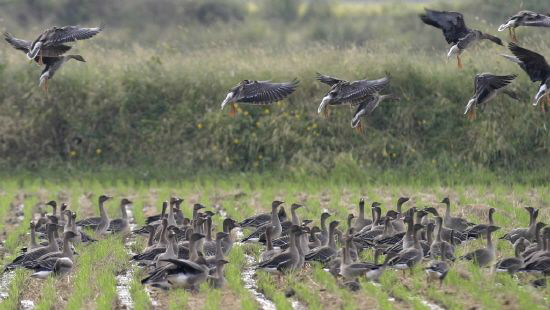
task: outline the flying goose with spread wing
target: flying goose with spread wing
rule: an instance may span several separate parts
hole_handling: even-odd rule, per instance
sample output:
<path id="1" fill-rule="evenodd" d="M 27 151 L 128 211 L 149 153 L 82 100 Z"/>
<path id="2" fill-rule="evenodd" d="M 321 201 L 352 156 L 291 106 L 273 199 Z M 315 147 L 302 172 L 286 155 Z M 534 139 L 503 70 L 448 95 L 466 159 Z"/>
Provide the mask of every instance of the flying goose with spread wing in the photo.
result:
<path id="1" fill-rule="evenodd" d="M 518 76 L 514 75 L 506 75 L 500 76 L 489 73 L 484 73 L 480 74 L 477 74 L 474 79 L 474 94 L 467 104 L 464 114 L 468 116 L 468 118 L 472 120 L 476 118 L 476 107 L 481 107 L 482 110 L 488 102 L 496 97 L 499 92 L 502 92 L 514 99 L 519 100 L 518 96 L 513 92 L 505 88 L 507 86 Z"/>
<path id="2" fill-rule="evenodd" d="M 535 96 L 533 105 L 537 105 L 544 97 L 548 98 L 546 104 L 550 106 L 550 66 L 543 56 L 533 51 L 523 48 L 512 42 L 508 46 L 513 55 L 514 56 L 506 55 L 501 55 L 511 61 L 518 64 L 528 75 L 532 82 L 541 82 L 538 92 Z M 541 108 L 544 112 L 544 104 L 541 104 Z"/>
<path id="3" fill-rule="evenodd" d="M 509 32 L 509 35 L 514 42 L 518 42 L 515 29 L 520 26 L 541 27 L 550 27 L 550 14 L 541 14 L 534 12 L 526 10 L 522 10 L 509 18 L 505 23 L 499 26 L 498 31 L 503 31 L 508 28 Z"/>
<path id="4" fill-rule="evenodd" d="M 450 57 L 456 54 L 458 67 L 463 68 L 460 55 L 465 49 L 477 42 L 483 40 L 489 40 L 499 45 L 503 45 L 502 41 L 497 37 L 484 33 L 478 30 L 468 28 L 465 23 L 463 14 L 457 12 L 443 11 L 438 11 L 427 9 L 425 9 L 425 13 L 420 15 L 421 20 L 428 25 L 441 29 L 448 44 L 453 44 L 450 49 L 447 56 Z"/>
<path id="5" fill-rule="evenodd" d="M 390 79 L 389 75 L 376 80 L 368 80 L 366 79 L 353 81 L 349 81 L 317 73 L 317 80 L 332 87 L 323 98 L 318 108 L 318 112 L 319 114 L 323 113 L 327 118 L 329 113 L 328 108 L 330 106 L 334 106 L 348 104 L 352 106 L 359 105 L 367 101 L 367 104 L 372 101 L 371 107 L 374 106 L 373 110 L 378 104 L 382 95 L 379 93 L 389 85 Z"/>
<path id="6" fill-rule="evenodd" d="M 290 82 L 276 83 L 269 81 L 244 80 L 230 90 L 221 105 L 222 111 L 227 104 L 231 104 L 231 108 L 230 115 L 233 116 L 236 114 L 236 104 L 267 105 L 282 100 L 287 97 L 295 91 L 299 82 L 297 79 Z"/>

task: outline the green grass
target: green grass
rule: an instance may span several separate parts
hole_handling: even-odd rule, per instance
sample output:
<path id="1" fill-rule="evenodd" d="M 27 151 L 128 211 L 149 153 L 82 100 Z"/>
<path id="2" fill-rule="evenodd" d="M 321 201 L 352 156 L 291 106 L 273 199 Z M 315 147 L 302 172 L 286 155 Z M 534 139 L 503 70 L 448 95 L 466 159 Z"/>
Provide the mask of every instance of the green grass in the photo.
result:
<path id="1" fill-rule="evenodd" d="M 141 280 L 144 276 L 144 274 L 140 268 L 135 267 L 133 270 L 133 276 L 130 285 L 130 294 L 133 301 L 134 309 L 139 310 L 145 310 L 151 308 L 151 302 L 148 295 L 145 291 L 145 287 L 141 284 Z"/>
<path id="2" fill-rule="evenodd" d="M 184 32 L 177 30 L 162 44 L 136 43 L 135 49 L 119 43 L 128 41 L 126 24 L 82 44 L 88 62 L 84 64 L 70 63 L 56 75 L 47 97 L 36 86 L 37 68 L 24 61 L 21 55 L 5 44 L 0 47 L 3 60 L 0 64 L 0 114 L 11 116 L 0 124 L 3 142 L 0 146 L 0 166 L 8 173 L 15 169 L 35 174 L 37 168 L 71 175 L 81 170 L 91 171 L 102 170 L 107 174 L 118 168 L 131 168 L 133 176 L 145 179 L 195 175 L 198 170 L 209 172 L 277 172 L 292 176 L 316 175 L 350 179 L 361 177 L 366 169 L 373 180 L 391 168 L 405 171 L 396 177 L 411 176 L 410 171 L 420 171 L 428 179 L 449 179 L 441 171 L 458 174 L 465 170 L 472 174 L 495 174 L 517 180 L 548 181 L 547 161 L 549 145 L 548 117 L 529 104 L 536 87 L 518 66 L 497 56 L 507 49 L 485 43 L 464 53 L 465 70 L 458 71 L 453 63 L 446 63 L 446 45 L 439 31 L 422 24 L 417 17 L 419 8 L 404 7 L 402 12 L 367 13 L 356 16 L 313 18 L 280 24 L 259 14 L 235 25 L 215 24 L 203 31 L 193 31 L 195 24 L 185 25 Z M 314 80 L 316 71 L 348 79 L 377 78 L 388 72 L 393 76 L 389 91 L 403 98 L 399 103 L 384 102 L 366 122 L 365 135 L 358 135 L 349 126 L 351 114 L 347 108 L 334 110 L 329 121 L 316 114 L 316 107 L 329 88 Z M 295 77 L 301 81 L 299 89 L 290 98 L 270 107 L 241 107 L 238 117 L 230 118 L 218 108 L 229 88 L 244 79 L 288 80 Z M 475 122 L 468 122 L 462 114 L 465 103 L 473 94 L 473 75 L 487 71 L 499 74 L 514 73 L 519 75 L 512 87 L 519 92 L 522 100 L 518 103 L 502 95 L 492 101 Z M 478 1 L 468 1 L 463 5 L 471 15 L 468 24 L 493 33 L 497 23 L 512 13 L 495 11 L 496 1 L 484 1 L 480 12 Z M 522 28 L 525 33 L 522 44 L 541 52 L 548 50 L 543 31 Z M 252 37 L 275 43 L 245 44 Z M 515 0 L 510 5 L 510 11 L 518 9 L 523 1 Z M 182 50 L 188 41 L 202 41 L 198 45 Z M 542 7 L 541 0 L 527 3 L 533 8 Z M 437 5 L 446 8 L 461 8 L 457 5 Z"/>
<path id="3" fill-rule="evenodd" d="M 12 310 L 19 309 L 19 301 L 20 296 L 23 292 L 24 284 L 30 273 L 25 270 L 18 269 L 14 273 L 13 279 L 11 281 L 8 292 L 8 297 L 0 302 L 0 309 Z"/>
<path id="4" fill-rule="evenodd" d="M 56 307 L 56 302 L 57 296 L 56 285 L 56 281 L 54 277 L 46 279 L 43 285 L 39 302 L 36 305 L 35 309 L 40 310 L 49 310 Z"/>
<path id="5" fill-rule="evenodd" d="M 182 208 L 186 216 L 190 215 L 191 200 L 200 202 L 209 207 L 218 204 L 231 216 L 239 220 L 258 212 L 268 210 L 272 199 L 283 199 L 288 203 L 299 202 L 305 205 L 299 212 L 302 219 L 312 219 L 318 224 L 320 211 L 328 208 L 335 219 L 344 219 L 349 212 L 357 212 L 355 205 L 361 195 L 369 200 L 382 202 L 383 211 L 394 207 L 396 197 L 405 195 L 413 198 L 405 207 L 431 205 L 442 209 L 438 202 L 445 196 L 451 196 L 453 213 L 462 215 L 472 222 L 484 222 L 486 209 L 496 207 L 495 220 L 501 228 L 498 237 L 513 227 L 526 226 L 528 222 L 523 206 L 543 207 L 550 198 L 548 186 L 507 185 L 496 182 L 491 185 L 456 185 L 449 187 L 438 185 L 428 186 L 417 183 L 399 184 L 350 183 L 346 184 L 313 178 L 303 182 L 274 180 L 267 177 L 252 176 L 248 178 L 205 179 L 174 182 L 154 182 L 149 184 L 130 181 L 98 181 L 90 179 L 60 183 L 35 181 L 27 179 L 22 182 L 0 181 L 2 205 L 0 212 L 5 212 L 17 192 L 26 192 L 24 215 L 26 222 L 30 220 L 32 207 L 38 202 L 38 192 L 42 200 L 52 197 L 62 189 L 70 199 L 70 206 L 81 213 L 96 214 L 96 196 L 106 192 L 115 195 L 116 199 L 105 206 L 114 217 L 118 214 L 118 198 L 129 197 L 134 200 L 134 215 L 147 203 L 159 208 L 162 201 L 171 195 L 177 195 L 187 199 Z M 525 285 L 531 278 L 512 279 L 506 275 L 493 275 L 466 262 L 457 261 L 453 266 L 441 290 L 434 284 L 428 284 L 420 265 L 413 275 L 387 270 L 380 287 L 361 280 L 362 289 L 358 293 L 350 292 L 341 285 L 341 280 L 335 278 L 317 265 L 307 271 L 278 279 L 270 274 L 259 272 L 256 279 L 259 289 L 281 309 L 291 309 L 290 300 L 284 296 L 286 289 L 291 288 L 296 292 L 294 298 L 314 310 L 337 304 L 344 309 L 357 309 L 366 302 L 382 309 L 402 308 L 426 309 L 421 299 L 452 309 L 460 309 L 475 306 L 486 308 L 499 308 L 506 302 L 517 308 L 543 308 L 549 304 L 544 299 L 545 291 L 536 290 Z M 130 284 L 130 293 L 136 309 L 148 309 L 153 304 L 140 282 L 145 273 L 129 264 L 127 250 L 121 238 L 110 237 L 88 246 L 78 246 L 75 268 L 72 273 L 66 302 L 61 307 L 65 309 L 80 309 L 84 307 L 109 308 L 116 304 L 116 274 L 130 268 L 134 268 L 133 278 Z M 242 309 L 256 309 L 258 305 L 248 290 L 243 287 L 241 272 L 246 266 L 246 255 L 258 256 L 261 247 L 236 245 L 227 257 L 231 264 L 226 266 L 227 289 L 213 290 L 203 286 L 198 294 L 178 290 L 159 296 L 173 308 L 200 305 L 207 309 L 221 309 L 228 298 L 235 298 Z M 26 224 L 13 227 L 7 234 L 9 250 L 6 260 L 28 241 Z M 10 287 L 10 297 L 1 304 L 12 310 L 28 284 L 24 281 L 29 274 L 19 272 Z M 35 304 L 46 309 L 52 302 L 54 285 L 64 279 L 44 281 L 37 289 Z M 458 248 L 457 256 L 485 245 L 483 240 L 470 242 Z M 513 255 L 510 244 L 498 240 L 497 251 L 499 258 Z M 138 251 L 143 248 L 145 237 L 138 237 L 131 250 Z M 92 192 L 91 204 L 79 199 L 86 192 Z M 548 213 L 542 207 L 540 221 L 548 222 Z M 372 260 L 372 252 L 362 255 L 364 260 Z M 220 219 L 215 219 L 216 227 L 221 228 Z M 389 297 L 395 298 L 396 302 L 388 302 Z"/>

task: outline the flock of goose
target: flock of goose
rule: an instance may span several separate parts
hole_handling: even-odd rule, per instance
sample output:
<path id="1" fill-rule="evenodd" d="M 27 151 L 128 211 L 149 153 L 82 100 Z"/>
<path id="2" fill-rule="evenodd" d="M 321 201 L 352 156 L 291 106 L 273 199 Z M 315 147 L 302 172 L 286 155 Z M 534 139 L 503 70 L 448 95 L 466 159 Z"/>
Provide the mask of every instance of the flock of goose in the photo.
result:
<path id="1" fill-rule="evenodd" d="M 75 258 L 73 244 L 95 242 L 86 232 L 94 231 L 97 239 L 109 234 L 136 235 L 148 235 L 147 245 L 142 252 L 133 256 L 132 261 L 146 269 L 148 275 L 142 280 L 143 284 L 164 289 L 180 287 L 196 291 L 204 281 L 217 288 L 225 286 L 224 265 L 228 263 L 226 257 L 236 241 L 235 229 L 249 230 L 248 235 L 237 242 L 264 244 L 255 269 L 281 275 L 302 270 L 307 265 L 316 262 L 322 264 L 336 277 L 342 277 L 344 286 L 356 289 L 360 276 L 376 282 L 386 269 L 407 270 L 423 264 L 429 279 L 442 281 L 456 260 L 455 249 L 472 239 L 486 238 L 486 246 L 458 257 L 461 260 L 469 260 L 480 267 L 490 267 L 509 273 L 528 272 L 544 275 L 531 283 L 536 286 L 546 286 L 545 277 L 550 275 L 550 228 L 537 221 L 539 210 L 529 207 L 525 208 L 530 217 L 529 226 L 512 230 L 500 237 L 514 246 L 515 256 L 496 261 L 497 256 L 493 233 L 499 229 L 493 221 L 494 207 L 489 210 L 487 223 L 475 224 L 451 214 L 451 204 L 448 198 L 441 200 L 446 209 L 441 214 L 433 207 L 403 209 L 409 198 L 400 196 L 395 207 L 382 214 L 381 203 L 373 202 L 370 209 L 373 218 L 367 218 L 364 198 L 359 201 L 357 215 L 349 214 L 344 226 L 337 220 L 330 220 L 332 216 L 328 211 L 320 214 L 319 226 L 313 225 L 313 220 L 301 220 L 298 213 L 302 205 L 291 204 L 289 217 L 281 201 L 272 201 L 271 212 L 254 215 L 239 222 L 230 218 L 223 218 L 221 229 L 215 229 L 212 219 L 219 213 L 204 210 L 203 204 L 193 204 L 190 216 L 186 217 L 181 207 L 183 199 L 174 197 L 162 204 L 162 213 L 146 218 L 146 226 L 130 231 L 127 208 L 132 202 L 125 198 L 120 201 L 121 218 L 110 220 L 103 205 L 112 197 L 101 195 L 98 200 L 100 216 L 76 221 L 76 214 L 63 202 L 59 214 L 55 200 L 45 204 L 54 208 L 51 215 L 42 214 L 37 221 L 30 224 L 30 243 L 5 269 L 26 268 L 34 270 L 33 277 L 44 278 L 50 275 L 62 275 L 71 271 Z M 361 261 L 361 253 L 367 251 L 374 252 L 374 261 Z M 37 242 L 37 236 L 48 241 Z"/>
<path id="2" fill-rule="evenodd" d="M 33 41 L 17 39 L 9 33 L 5 33 L 5 40 L 15 48 L 26 53 L 27 58 L 45 66 L 40 76 L 40 84 L 47 91 L 48 81 L 60 67 L 70 59 L 85 61 L 81 55 L 63 55 L 72 48 L 64 43 L 91 38 L 101 31 L 102 27 L 84 28 L 73 26 L 48 28 Z M 396 96 L 380 94 L 389 86 L 389 76 L 374 80 L 362 80 L 350 81 L 319 74 L 316 79 L 330 86 L 329 92 L 324 96 L 318 109 L 319 114 L 323 113 L 328 116 L 328 107 L 348 105 L 356 108 L 350 124 L 354 128 L 361 128 L 361 119 L 370 115 L 384 99 L 400 99 Z M 420 15 L 420 19 L 426 24 L 441 29 L 447 42 L 452 45 L 447 57 L 456 55 L 459 68 L 463 67 L 460 56 L 465 49 L 482 40 L 488 40 L 499 45 L 503 45 L 502 39 L 467 27 L 461 13 L 426 9 L 425 13 Z M 236 114 L 236 104 L 246 104 L 261 105 L 270 104 L 284 99 L 294 92 L 298 84 L 297 80 L 289 82 L 275 83 L 268 81 L 244 80 L 230 90 L 221 106 L 222 110 L 229 103 L 232 115 Z M 540 87 L 534 98 L 534 106 L 544 98 L 548 99 L 540 106 L 544 110 L 545 103 L 550 106 L 550 66 L 542 55 L 511 42 L 507 45 L 513 55 L 502 55 L 507 59 L 516 63 L 527 73 L 532 82 L 541 82 Z M 520 98 L 512 91 L 505 88 L 517 77 L 513 74 L 501 75 L 489 73 L 476 74 L 474 81 L 474 94 L 467 104 L 464 112 L 471 120 L 476 117 L 476 107 L 482 108 L 500 92 L 504 93 L 517 100 Z M 499 27 L 499 32 L 508 28 L 513 41 L 517 41 L 515 30 L 518 26 L 550 27 L 550 16 L 529 11 L 520 11 Z"/>

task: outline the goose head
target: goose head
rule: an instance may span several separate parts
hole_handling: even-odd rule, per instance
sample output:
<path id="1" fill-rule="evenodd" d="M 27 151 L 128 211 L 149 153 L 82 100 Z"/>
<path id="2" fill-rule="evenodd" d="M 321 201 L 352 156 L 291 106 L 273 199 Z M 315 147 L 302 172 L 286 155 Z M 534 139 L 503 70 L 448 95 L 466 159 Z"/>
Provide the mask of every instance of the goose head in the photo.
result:
<path id="1" fill-rule="evenodd" d="M 101 204 L 112 198 L 112 196 L 106 195 L 100 195 L 98 199 L 99 203 Z"/>

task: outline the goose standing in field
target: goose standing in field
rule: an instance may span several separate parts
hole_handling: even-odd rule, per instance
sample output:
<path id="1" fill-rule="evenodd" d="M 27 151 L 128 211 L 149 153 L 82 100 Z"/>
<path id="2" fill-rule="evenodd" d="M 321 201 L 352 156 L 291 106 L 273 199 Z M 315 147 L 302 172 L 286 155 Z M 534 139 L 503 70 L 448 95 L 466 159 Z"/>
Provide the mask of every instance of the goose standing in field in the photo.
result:
<path id="1" fill-rule="evenodd" d="M 460 258 L 472 261 L 478 266 L 483 267 L 488 266 L 493 263 L 496 257 L 496 252 L 495 254 L 496 249 L 491 236 L 493 232 L 500 228 L 496 226 L 489 226 L 487 230 L 487 246 L 484 248 L 478 249 L 474 251 L 470 252 Z"/>
<path id="2" fill-rule="evenodd" d="M 331 86 L 331 88 L 328 93 L 324 96 L 318 108 L 318 114 L 323 113 L 325 117 L 329 117 L 329 112 L 328 107 L 331 106 L 348 104 L 352 106 L 360 104 L 366 101 L 370 101 L 371 96 L 379 96 L 379 93 L 389 85 L 390 77 L 386 76 L 380 79 L 374 80 L 367 80 L 347 81 L 319 74 L 317 79 Z"/>
<path id="3" fill-rule="evenodd" d="M 545 240 L 543 235 L 541 235 L 541 230 L 547 225 L 542 222 L 538 222 L 535 227 L 535 235 L 534 242 L 530 242 L 524 238 L 522 239 L 526 246 L 526 249 L 522 253 L 522 257 L 527 261 L 531 259 L 533 255 L 544 249 L 544 244 Z M 521 238 L 513 244 L 515 245 L 523 238 Z"/>
<path id="4" fill-rule="evenodd" d="M 48 253 L 34 260 L 25 262 L 22 266 L 26 268 L 31 269 L 36 271 L 45 270 L 53 270 L 59 258 L 67 258 L 72 261 L 74 259 L 73 254 L 73 249 L 71 241 L 76 235 L 72 231 L 68 231 L 64 233 L 63 244 L 63 250 Z"/>
<path id="5" fill-rule="evenodd" d="M 133 203 L 128 198 L 123 198 L 120 203 L 121 217 L 122 218 L 111 220 L 109 224 L 108 231 L 112 232 L 113 233 L 120 233 L 124 234 L 129 233 L 129 229 L 130 229 L 128 217 L 127 212 L 127 207 Z"/>
<path id="6" fill-rule="evenodd" d="M 514 42 L 518 42 L 515 29 L 520 26 L 541 27 L 550 27 L 550 15 L 546 14 L 541 14 L 526 10 L 523 10 L 510 17 L 505 23 L 500 25 L 498 29 L 499 32 L 508 29 L 509 31 L 509 35 Z"/>
<path id="7" fill-rule="evenodd" d="M 335 231 L 340 222 L 336 221 L 332 221 L 329 225 L 329 230 L 328 243 L 320 247 L 312 249 L 305 257 L 305 261 L 318 261 L 324 263 L 328 262 L 331 258 L 337 254 L 337 251 L 335 239 Z"/>
<path id="8" fill-rule="evenodd" d="M 361 198 L 359 202 L 359 214 L 354 223 L 353 227 L 355 231 L 360 231 L 366 226 L 372 224 L 372 220 L 365 218 L 365 202 L 364 198 Z M 323 229 L 323 222 L 321 222 L 321 229 Z"/>
<path id="9" fill-rule="evenodd" d="M 501 55 L 511 61 L 518 64 L 528 75 L 532 82 L 541 82 L 539 89 L 534 98 L 533 105 L 537 105 L 546 96 L 546 104 L 550 107 L 550 66 L 542 55 L 527 49 L 521 47 L 512 42 L 508 46 L 513 55 L 514 56 L 505 55 Z M 544 103 L 541 103 L 541 108 L 544 112 Z"/>
<path id="10" fill-rule="evenodd" d="M 420 262 L 424 256 L 423 248 L 420 244 L 418 237 L 418 232 L 424 227 L 420 224 L 414 224 L 413 238 L 414 240 L 412 246 L 408 248 L 404 248 L 397 256 L 393 258 L 387 263 L 391 266 L 397 269 L 410 269 Z"/>
<path id="11" fill-rule="evenodd" d="M 229 263 L 228 261 L 223 259 L 220 259 L 216 261 L 216 272 L 215 276 L 209 276 L 207 280 L 212 288 L 214 288 L 218 289 L 223 288 L 226 284 L 226 280 L 224 274 L 224 266 Z"/>
<path id="12" fill-rule="evenodd" d="M 448 242 L 442 239 L 443 219 L 440 217 L 436 217 L 437 228 L 438 228 L 435 241 L 431 244 L 430 249 L 430 253 L 433 258 L 441 257 L 443 261 L 444 260 L 448 260 L 455 261 L 454 252 L 454 247 Z"/>
<path id="13" fill-rule="evenodd" d="M 431 256 L 432 260 L 429 265 L 425 270 L 428 275 L 428 279 L 435 279 L 439 280 L 439 286 L 441 287 L 444 280 L 450 268 L 446 261 L 445 255 L 440 255 L 441 260 L 436 260 L 437 256 L 431 250 Z M 441 249 L 440 254 L 448 252 L 447 248 L 447 244 L 441 244 Z"/>
<path id="14" fill-rule="evenodd" d="M 470 227 L 464 231 L 467 234 L 468 238 L 472 238 L 476 239 L 480 237 L 481 235 L 486 233 L 487 227 L 490 226 L 494 225 L 493 214 L 495 213 L 496 209 L 494 208 L 490 208 L 488 212 L 488 224 L 478 224 Z"/>
<path id="15" fill-rule="evenodd" d="M 36 241 L 35 223 L 32 220 L 30 223 L 30 238 L 29 243 L 28 250 L 32 250 L 38 248 L 39 246 Z"/>
<path id="16" fill-rule="evenodd" d="M 73 262 L 70 258 L 66 257 L 60 257 L 56 258 L 53 267 L 41 267 L 35 270 L 35 272 L 30 276 L 35 278 L 44 279 L 51 275 L 60 276 L 64 275 L 70 272 L 73 266 Z"/>
<path id="17" fill-rule="evenodd" d="M 59 225 L 50 223 L 46 225 L 49 244 L 46 246 L 39 247 L 26 253 L 20 255 L 13 260 L 10 264 L 6 265 L 5 270 L 11 270 L 21 266 L 25 263 L 31 261 L 35 260 L 49 253 L 55 252 L 59 252 L 59 247 L 57 242 L 55 238 L 55 232 Z"/>
<path id="18" fill-rule="evenodd" d="M 274 256 L 281 253 L 280 249 L 276 249 L 273 247 L 272 240 L 272 236 L 271 238 L 273 228 L 269 226 L 266 230 L 266 249 L 261 253 L 260 258 L 261 256 L 260 261 L 262 262 L 267 261 L 270 259 Z"/>
<path id="19" fill-rule="evenodd" d="M 510 274 L 514 274 L 523 266 L 523 262 L 522 253 L 526 250 L 524 241 L 527 241 L 522 236 L 514 245 L 514 252 L 515 256 L 513 257 L 503 259 L 496 263 L 496 272 L 507 272 Z"/>
<path id="20" fill-rule="evenodd" d="M 470 29 L 466 26 L 464 19 L 463 14 L 457 12 L 439 11 L 425 9 L 425 13 L 420 15 L 421 20 L 428 25 L 441 29 L 448 44 L 453 44 L 447 56 L 450 57 L 456 54 L 458 67 L 463 68 L 460 55 L 466 48 L 479 41 L 484 40 L 488 40 L 499 45 L 503 45 L 502 41 L 497 37 L 484 33 L 478 30 Z"/>
<path id="21" fill-rule="evenodd" d="M 410 200 L 410 198 L 408 197 L 400 197 L 397 202 L 396 208 L 397 210 L 397 215 L 396 219 L 391 222 L 392 226 L 395 232 L 404 232 L 405 230 L 405 224 L 403 220 L 402 205 Z"/>
<path id="22" fill-rule="evenodd" d="M 529 214 L 530 220 L 528 228 L 518 228 L 511 231 L 507 233 L 499 239 L 509 240 L 513 245 L 519 238 L 523 237 L 527 240 L 531 242 L 536 238 L 536 230 L 537 222 L 536 222 L 538 215 L 538 211 L 531 207 L 525 207 L 525 209 Z"/>
<path id="23" fill-rule="evenodd" d="M 496 96 L 500 91 L 512 98 L 519 101 L 519 97 L 512 91 L 505 88 L 507 86 L 518 76 L 514 75 L 508 75 L 500 76 L 489 73 L 483 73 L 481 74 L 477 74 L 474 79 L 474 94 L 467 104 L 465 110 L 464 114 L 469 116 L 467 117 L 472 120 L 476 118 L 476 107 L 479 107 L 483 110 L 488 102 L 496 97 Z"/>
<path id="24" fill-rule="evenodd" d="M 470 226 L 472 226 L 468 221 L 464 219 L 459 217 L 455 217 L 451 216 L 450 205 L 450 201 L 448 197 L 446 197 L 440 202 L 445 204 L 446 205 L 446 209 L 445 214 L 443 218 L 443 223 L 446 227 L 457 231 L 462 232 L 468 228 Z"/>
<path id="25" fill-rule="evenodd" d="M 288 250 L 284 252 L 274 256 L 270 259 L 262 262 L 258 264 L 257 268 L 262 269 L 268 272 L 275 273 L 282 273 L 296 270 L 302 267 L 300 263 L 299 237 L 303 231 L 299 226 L 293 225 L 290 230 L 290 246 Z"/>
<path id="26" fill-rule="evenodd" d="M 83 228 L 89 228 L 95 230 L 101 225 L 106 230 L 108 227 L 110 222 L 104 207 L 105 202 L 113 197 L 106 195 L 100 195 L 98 199 L 98 203 L 100 215 L 100 217 L 92 217 L 77 221 L 76 225 Z"/>
<path id="27" fill-rule="evenodd" d="M 325 245 L 327 244 L 329 239 L 328 238 L 329 233 L 327 227 L 326 223 L 327 219 L 331 216 L 331 214 L 327 212 L 323 212 L 321 215 L 320 226 L 320 232 L 319 237 L 318 237 L 321 243 L 321 245 Z"/>
<path id="28" fill-rule="evenodd" d="M 227 104 L 231 105 L 230 115 L 234 116 L 237 112 L 236 108 L 236 104 L 267 105 L 282 100 L 291 94 L 296 90 L 299 81 L 296 79 L 290 82 L 278 83 L 274 83 L 267 81 L 244 80 L 235 87 L 231 88 L 221 105 L 222 110 Z"/>
<path id="29" fill-rule="evenodd" d="M 248 236 L 243 239 L 242 242 L 260 240 L 263 235 L 265 239 L 265 231 L 268 226 L 272 226 L 273 229 L 272 234 L 273 239 L 277 238 L 281 235 L 282 229 L 278 214 L 278 207 L 285 202 L 279 201 L 273 201 L 272 206 L 271 221 L 262 226 L 259 227 L 253 232 Z"/>
<path id="30" fill-rule="evenodd" d="M 209 270 L 203 257 L 199 257 L 198 261 L 196 262 L 190 260 L 174 259 L 168 259 L 166 260 L 169 264 L 156 269 L 151 272 L 148 277 L 144 278 L 141 282 L 143 284 L 148 284 L 165 289 L 174 287 L 178 288 L 179 287 L 187 289 L 197 290 L 201 283 L 205 282 L 207 279 Z"/>
<path id="31" fill-rule="evenodd" d="M 245 219 L 239 223 L 240 228 L 244 228 L 251 227 L 256 228 L 265 224 L 271 221 L 271 213 L 262 213 Z M 282 205 L 279 209 L 278 214 L 280 222 L 283 222 L 287 220 L 286 212 L 283 206 L 282 208 Z"/>

